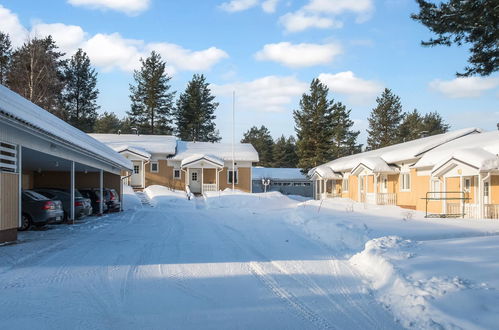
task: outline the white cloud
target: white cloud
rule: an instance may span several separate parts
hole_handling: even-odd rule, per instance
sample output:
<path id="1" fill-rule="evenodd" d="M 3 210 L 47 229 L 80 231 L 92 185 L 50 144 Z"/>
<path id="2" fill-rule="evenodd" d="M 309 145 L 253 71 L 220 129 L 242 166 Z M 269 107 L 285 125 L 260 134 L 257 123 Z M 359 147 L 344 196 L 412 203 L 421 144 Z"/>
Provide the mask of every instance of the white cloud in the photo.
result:
<path id="1" fill-rule="evenodd" d="M 488 78 L 480 77 L 459 77 L 449 81 L 445 81 L 437 79 L 429 83 L 430 88 L 451 98 L 473 98 L 480 97 L 483 92 L 496 88 L 499 84 L 499 78 L 486 77 Z"/>
<path id="2" fill-rule="evenodd" d="M 80 6 L 89 8 L 94 9 L 109 9 L 117 11 L 123 12 L 129 15 L 135 15 L 148 9 L 150 4 L 150 0 L 68 0 L 68 4 L 69 3 L 74 6 Z"/>
<path id="3" fill-rule="evenodd" d="M 233 0 L 231 1 L 222 3 L 220 6 L 221 9 L 228 12 L 237 12 L 246 10 L 256 6 L 259 2 L 259 0 Z"/>
<path id="4" fill-rule="evenodd" d="M 329 87 L 333 95 L 337 93 L 346 95 L 349 101 L 355 104 L 368 104 L 382 91 L 383 87 L 381 83 L 374 81 L 366 80 L 356 77 L 352 71 L 346 71 L 335 74 L 321 73 L 318 78 Z"/>
<path id="5" fill-rule="evenodd" d="M 322 17 L 318 15 L 314 14 L 310 14 L 303 11 L 299 11 L 292 13 L 288 13 L 280 17 L 279 21 L 284 27 L 287 32 L 298 32 L 306 30 L 310 28 L 317 28 L 321 29 L 334 28 L 341 28 L 343 24 L 328 17 Z"/>
<path id="6" fill-rule="evenodd" d="M 248 111 L 282 112 L 290 109 L 297 105 L 291 103 L 298 97 L 307 90 L 308 85 L 300 81 L 295 77 L 291 76 L 282 77 L 278 76 L 267 76 L 248 82 L 241 82 L 222 85 L 213 85 L 213 90 L 215 94 L 222 96 L 231 96 L 233 91 L 236 91 L 236 99 L 238 107 Z"/>
<path id="7" fill-rule="evenodd" d="M 125 38 L 118 33 L 104 34 L 100 33 L 90 36 L 79 26 L 59 23 L 48 24 L 41 22 L 35 22 L 30 32 L 20 23 L 17 15 L 0 5 L 0 30 L 9 34 L 15 47 L 22 45 L 30 36 L 40 38 L 51 35 L 62 52 L 66 52 L 66 57 L 70 57 L 79 48 L 83 48 L 87 53 L 93 64 L 101 68 L 105 71 L 116 69 L 130 72 L 139 67 L 141 57 L 147 57 L 152 50 L 158 51 L 167 62 L 169 74 L 182 70 L 193 71 L 208 70 L 220 61 L 228 57 L 226 52 L 215 47 L 199 50 L 190 50 L 175 44 L 162 42 L 154 43 L 146 43 L 142 40 L 129 39 Z"/>
<path id="8" fill-rule="evenodd" d="M 83 29 L 79 26 L 71 25 L 66 25 L 61 23 L 47 24 L 43 23 L 39 23 L 34 25 L 31 32 L 36 37 L 44 37 L 50 35 L 52 36 L 58 46 L 66 52 L 68 56 L 74 53 L 86 38 L 86 34 Z"/>
<path id="9" fill-rule="evenodd" d="M 311 28 L 318 28 L 322 29 L 331 28 L 342 28 L 343 22 L 339 20 L 338 16 L 348 13 L 352 13 L 356 15 L 356 22 L 360 23 L 364 22 L 370 18 L 374 9 L 373 0 L 309 0 L 307 4 L 296 11 L 288 13 L 280 17 L 280 22 L 284 27 L 287 32 L 299 32 Z"/>
<path id="10" fill-rule="evenodd" d="M 15 48 L 21 45 L 25 42 L 28 35 L 28 32 L 23 26 L 20 22 L 18 16 L 10 11 L 10 10 L 0 5 L 0 31 L 9 34 L 12 44 Z"/>
<path id="11" fill-rule="evenodd" d="M 269 13 L 274 13 L 276 10 L 277 5 L 279 1 L 280 0 L 265 0 L 267 1 L 263 1 L 261 5 L 264 12 Z"/>
<path id="12" fill-rule="evenodd" d="M 308 43 L 292 44 L 288 42 L 280 42 L 282 43 L 269 44 L 265 45 L 262 50 L 256 53 L 255 56 L 257 60 L 268 61 L 274 61 L 293 68 L 327 64 L 333 61 L 334 57 L 340 54 L 342 50 L 341 46 L 337 44 L 312 44 Z"/>

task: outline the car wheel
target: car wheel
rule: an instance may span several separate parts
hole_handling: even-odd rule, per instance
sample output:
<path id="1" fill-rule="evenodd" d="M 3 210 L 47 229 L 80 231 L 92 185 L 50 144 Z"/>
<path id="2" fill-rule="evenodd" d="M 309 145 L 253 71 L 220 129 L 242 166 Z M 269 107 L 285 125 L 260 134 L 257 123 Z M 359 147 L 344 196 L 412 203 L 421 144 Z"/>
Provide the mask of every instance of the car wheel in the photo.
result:
<path id="1" fill-rule="evenodd" d="M 20 228 L 19 229 L 20 231 L 24 231 L 28 230 L 31 226 L 31 221 L 30 217 L 26 214 L 22 214 L 22 224 Z"/>

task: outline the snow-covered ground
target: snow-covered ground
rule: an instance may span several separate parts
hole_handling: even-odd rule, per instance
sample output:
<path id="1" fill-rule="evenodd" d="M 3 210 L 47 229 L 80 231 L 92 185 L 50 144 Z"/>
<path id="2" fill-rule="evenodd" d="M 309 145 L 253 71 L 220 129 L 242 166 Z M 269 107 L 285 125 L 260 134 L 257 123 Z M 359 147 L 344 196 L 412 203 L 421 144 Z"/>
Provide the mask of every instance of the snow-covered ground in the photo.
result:
<path id="1" fill-rule="evenodd" d="M 127 190 L 124 197 L 128 211 L 87 220 L 72 226 L 53 226 L 46 230 L 20 233 L 20 244 L 0 247 L 0 329 L 64 329 L 71 328 L 114 329 L 255 329 L 334 329 L 463 328 L 493 328 L 499 321 L 499 279 L 497 275 L 499 267 L 499 222 L 470 220 L 424 220 L 420 213 L 406 211 L 393 207 L 383 208 L 352 203 L 344 200 L 326 201 L 304 201 L 275 193 L 253 194 L 222 192 L 188 201 L 184 193 L 153 185 L 137 197 Z"/>

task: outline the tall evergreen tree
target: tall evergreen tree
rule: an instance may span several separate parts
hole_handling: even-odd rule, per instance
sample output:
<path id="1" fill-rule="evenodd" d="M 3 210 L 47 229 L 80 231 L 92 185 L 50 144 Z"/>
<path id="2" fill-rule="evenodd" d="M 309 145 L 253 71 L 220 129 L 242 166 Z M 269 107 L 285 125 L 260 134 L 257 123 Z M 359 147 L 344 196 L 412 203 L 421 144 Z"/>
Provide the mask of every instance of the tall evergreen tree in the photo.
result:
<path id="1" fill-rule="evenodd" d="M 328 100 L 329 89 L 317 79 L 314 79 L 310 87 L 310 94 L 304 94 L 300 102 L 300 110 L 294 111 L 294 116 L 296 124 L 296 129 L 298 137 L 297 146 L 297 153 L 299 160 L 298 165 L 306 172 L 311 168 L 319 165 L 327 161 L 361 151 L 361 146 L 356 143 L 357 138 L 360 132 L 352 130 L 353 122 L 350 118 L 350 111 L 340 102 L 336 102 L 334 99 Z"/>
<path id="2" fill-rule="evenodd" d="M 259 162 L 256 164 L 257 166 L 272 167 L 273 163 L 273 148 L 274 142 L 271 135 L 269 130 L 263 125 L 259 128 L 254 126 L 244 133 L 241 143 L 251 143 L 258 153 L 259 157 Z"/>
<path id="3" fill-rule="evenodd" d="M 352 128 L 354 123 L 350 118 L 351 110 L 347 110 L 346 106 L 339 102 L 334 102 L 332 105 L 332 120 L 333 122 L 331 143 L 331 155 L 334 159 L 361 152 L 361 145 L 357 145 L 357 138 L 361 131 L 353 131 Z"/>
<path id="4" fill-rule="evenodd" d="M 61 106 L 62 94 L 62 90 L 64 86 L 64 76 L 63 72 L 66 61 L 61 59 L 64 54 L 58 51 L 57 47 L 51 36 L 41 39 L 35 38 L 28 41 L 19 48 L 13 52 L 10 68 L 7 81 L 8 87 L 30 101 L 64 119 L 64 114 Z"/>
<path id="5" fill-rule="evenodd" d="M 112 112 L 105 112 L 99 116 L 95 122 L 94 130 L 92 130 L 96 133 L 117 133 L 120 129 L 121 122 L 119 118 Z"/>
<path id="6" fill-rule="evenodd" d="M 97 111 L 99 107 L 96 102 L 99 92 L 96 86 L 97 82 L 97 73 L 91 66 L 89 56 L 81 49 L 79 49 L 70 59 L 64 71 L 65 83 L 65 87 L 63 91 L 63 105 L 68 123 L 85 132 L 91 132 L 98 116 Z"/>
<path id="7" fill-rule="evenodd" d="M 0 84 L 7 85 L 7 77 L 9 70 L 12 52 L 12 48 L 10 39 L 9 35 L 4 33 L 0 31 Z"/>
<path id="8" fill-rule="evenodd" d="M 381 96 L 376 99 L 377 105 L 372 111 L 370 116 L 368 119 L 369 123 L 367 143 L 367 149 L 372 150 L 395 144 L 400 142 L 399 127 L 403 117 L 402 108 L 399 97 L 393 94 L 391 90 L 386 88 L 383 92 Z"/>
<path id="9" fill-rule="evenodd" d="M 436 112 L 431 112 L 427 114 L 426 114 L 423 119 L 423 130 L 426 131 L 428 136 L 445 133 L 450 129 L 450 125 L 446 123 L 440 115 Z"/>
<path id="10" fill-rule="evenodd" d="M 148 134 L 172 134 L 173 128 L 171 124 L 172 120 L 172 116 L 174 92 L 169 92 L 170 88 L 169 82 L 171 78 L 166 73 L 166 64 L 158 53 L 153 50 L 148 58 L 140 60 L 141 64 L 140 70 L 135 70 L 133 76 L 135 81 L 135 85 L 130 85 L 130 90 L 131 108 L 128 114 L 133 124 L 136 125 L 140 132 Z"/>
<path id="11" fill-rule="evenodd" d="M 287 138 L 283 135 L 275 141 L 273 148 L 273 167 L 284 168 L 295 168 L 298 163 L 298 158 L 296 152 L 296 142 L 295 137 L 291 136 Z"/>
<path id="12" fill-rule="evenodd" d="M 437 35 L 437 38 L 422 42 L 422 46 L 435 46 L 439 45 L 450 46 L 453 44 L 460 46 L 464 44 L 471 45 L 470 51 L 471 55 L 468 60 L 469 65 L 461 75 L 467 76 L 476 74 L 486 76 L 499 70 L 499 37 L 498 33 L 499 25 L 499 6 L 497 0 L 479 0 L 471 1 L 455 0 L 439 1 L 438 5 L 434 3 L 436 1 L 417 0 L 421 11 L 417 14 L 413 14 L 412 18 L 420 22 Z"/>
<path id="13" fill-rule="evenodd" d="M 177 136 L 183 140 L 194 141 L 216 142 L 221 139 L 214 121 L 216 117 L 214 113 L 220 103 L 215 102 L 215 96 L 212 95 L 209 86 L 204 75 L 195 74 L 192 79 L 188 84 L 184 93 L 182 93 L 177 101 L 175 117 L 177 129 Z"/>
<path id="14" fill-rule="evenodd" d="M 415 108 L 412 112 L 404 114 L 402 122 L 399 127 L 399 135 L 402 143 L 403 142 L 409 141 L 423 137 L 444 133 L 449 130 L 449 125 L 445 123 L 442 117 L 436 112 L 429 113 L 423 116 Z"/>

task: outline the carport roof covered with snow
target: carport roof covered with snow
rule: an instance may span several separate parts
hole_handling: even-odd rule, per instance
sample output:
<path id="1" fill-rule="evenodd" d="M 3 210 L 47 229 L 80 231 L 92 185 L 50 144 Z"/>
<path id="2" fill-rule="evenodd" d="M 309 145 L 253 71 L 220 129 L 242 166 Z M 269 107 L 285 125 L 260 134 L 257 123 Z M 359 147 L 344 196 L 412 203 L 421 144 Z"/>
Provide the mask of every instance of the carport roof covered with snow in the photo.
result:
<path id="1" fill-rule="evenodd" d="M 17 94 L 4 86 L 0 85 L 0 114 L 4 123 L 13 125 L 20 124 L 19 128 L 24 131 L 29 130 L 41 133 L 51 141 L 55 143 L 77 151 L 105 163 L 111 164 L 117 168 L 131 169 L 131 162 L 104 144 L 96 140 L 85 133 L 77 129 L 50 113 Z M 50 148 L 56 148 L 55 145 Z"/>

